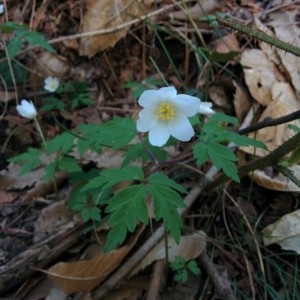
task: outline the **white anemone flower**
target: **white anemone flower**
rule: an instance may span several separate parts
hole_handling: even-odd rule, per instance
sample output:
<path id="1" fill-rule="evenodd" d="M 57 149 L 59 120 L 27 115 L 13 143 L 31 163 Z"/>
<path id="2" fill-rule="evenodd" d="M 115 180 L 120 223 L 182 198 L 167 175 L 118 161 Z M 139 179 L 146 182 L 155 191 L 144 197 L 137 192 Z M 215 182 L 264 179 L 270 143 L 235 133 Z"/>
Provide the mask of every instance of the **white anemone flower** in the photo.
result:
<path id="1" fill-rule="evenodd" d="M 32 101 L 28 101 L 24 99 L 20 101 L 22 103 L 16 106 L 17 111 L 22 117 L 30 119 L 34 119 L 37 115 L 37 111 Z"/>
<path id="2" fill-rule="evenodd" d="M 49 92 L 55 92 L 57 89 L 59 85 L 59 79 L 55 77 L 49 76 L 44 80 L 44 89 Z"/>
<path id="3" fill-rule="evenodd" d="M 216 112 L 212 109 L 212 105 L 214 105 L 210 102 L 201 102 L 199 108 L 198 112 L 201 114 L 203 114 L 210 115 L 215 113 Z"/>
<path id="4" fill-rule="evenodd" d="M 4 5 L 2 4 L 0 4 L 0 14 L 3 14 L 4 12 Z"/>
<path id="5" fill-rule="evenodd" d="M 193 127 L 192 127 L 188 118 L 196 114 L 197 113 L 201 102 L 199 98 L 184 94 L 177 94 L 175 87 L 164 87 L 157 90 L 145 90 L 140 97 L 138 102 L 143 108 L 139 114 L 139 118 L 137 122 L 137 130 L 140 132 L 145 132 L 149 131 L 149 141 L 151 145 L 160 147 L 166 144 L 171 135 L 172 136 L 177 139 L 184 142 L 188 141 L 193 137 L 194 133 Z"/>

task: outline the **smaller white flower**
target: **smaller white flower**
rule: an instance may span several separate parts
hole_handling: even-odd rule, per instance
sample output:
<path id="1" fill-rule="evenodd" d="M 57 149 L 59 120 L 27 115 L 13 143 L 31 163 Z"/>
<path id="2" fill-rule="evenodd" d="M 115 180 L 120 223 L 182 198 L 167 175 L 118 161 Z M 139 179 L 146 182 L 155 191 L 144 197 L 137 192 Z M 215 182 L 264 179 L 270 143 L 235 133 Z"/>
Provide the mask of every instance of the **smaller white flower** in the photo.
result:
<path id="1" fill-rule="evenodd" d="M 32 101 L 28 101 L 23 99 L 22 101 L 21 99 L 21 104 L 17 105 L 16 108 L 18 112 L 22 117 L 30 119 L 34 119 L 37 115 L 37 111 Z"/>
<path id="2" fill-rule="evenodd" d="M 212 109 L 212 105 L 214 105 L 210 102 L 201 102 L 199 108 L 198 112 L 201 114 L 203 114 L 210 115 L 215 113 L 216 112 Z"/>
<path id="3" fill-rule="evenodd" d="M 200 99 L 186 94 L 177 94 L 175 87 L 164 87 L 157 90 L 145 90 L 140 97 L 138 102 L 143 108 L 139 114 L 139 118 L 137 122 L 137 130 L 140 132 L 145 132 L 149 131 L 149 141 L 151 145 L 160 147 L 166 144 L 171 135 L 172 136 L 181 141 L 187 142 L 194 136 L 194 130 L 188 118 L 196 114 L 200 105 Z"/>
<path id="4" fill-rule="evenodd" d="M 0 4 L 0 14 L 3 14 L 4 12 L 4 5 L 2 4 Z"/>
<path id="5" fill-rule="evenodd" d="M 59 85 L 59 79 L 55 77 L 49 76 L 44 80 L 44 89 L 49 92 L 55 92 L 57 89 Z"/>

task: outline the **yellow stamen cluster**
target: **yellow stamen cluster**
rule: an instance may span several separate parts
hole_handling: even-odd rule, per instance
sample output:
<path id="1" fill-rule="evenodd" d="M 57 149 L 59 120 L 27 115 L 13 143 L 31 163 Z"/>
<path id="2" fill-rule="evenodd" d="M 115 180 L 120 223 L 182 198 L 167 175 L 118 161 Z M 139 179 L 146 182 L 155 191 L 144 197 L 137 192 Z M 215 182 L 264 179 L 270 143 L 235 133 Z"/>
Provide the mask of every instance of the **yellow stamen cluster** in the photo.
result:
<path id="1" fill-rule="evenodd" d="M 158 118 L 164 121 L 173 120 L 175 116 L 175 109 L 173 105 L 171 103 L 167 102 L 161 102 L 157 110 L 157 114 Z"/>

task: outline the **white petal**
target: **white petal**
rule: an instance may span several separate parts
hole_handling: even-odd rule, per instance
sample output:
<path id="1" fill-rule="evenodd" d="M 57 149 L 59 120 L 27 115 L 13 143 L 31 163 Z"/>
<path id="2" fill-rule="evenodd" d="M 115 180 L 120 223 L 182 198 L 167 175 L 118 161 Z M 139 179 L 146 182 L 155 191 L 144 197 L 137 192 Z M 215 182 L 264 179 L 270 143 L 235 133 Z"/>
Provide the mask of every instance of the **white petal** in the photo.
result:
<path id="1" fill-rule="evenodd" d="M 164 122 L 157 122 L 156 126 L 153 127 L 149 132 L 149 141 L 151 145 L 160 147 L 166 144 L 170 136 L 170 132 L 169 131 L 166 123 Z"/>
<path id="2" fill-rule="evenodd" d="M 138 101 L 139 105 L 140 105 L 143 107 L 148 108 L 152 107 L 153 108 L 158 106 L 160 101 L 161 101 L 159 96 L 158 94 L 158 90 L 145 90 L 141 95 Z"/>
<path id="3" fill-rule="evenodd" d="M 189 121 L 184 115 L 180 115 L 176 120 L 169 121 L 168 124 L 169 130 L 172 136 L 181 141 L 189 141 L 194 135 L 194 130 Z"/>
<path id="4" fill-rule="evenodd" d="M 216 112 L 210 107 L 212 107 L 212 103 L 210 102 L 201 102 L 198 112 L 201 114 L 206 114 L 208 115 L 213 114 Z"/>
<path id="5" fill-rule="evenodd" d="M 51 92 L 55 92 L 57 89 L 59 85 L 59 79 L 55 77 L 49 76 L 44 80 L 44 89 L 47 91 Z"/>
<path id="6" fill-rule="evenodd" d="M 176 89 L 172 86 L 168 87 L 163 87 L 158 90 L 159 97 L 163 100 L 170 100 L 175 98 L 177 94 L 177 93 Z"/>
<path id="7" fill-rule="evenodd" d="M 23 99 L 22 101 L 21 99 L 21 104 L 17 105 L 16 108 L 19 114 L 23 117 L 30 119 L 32 119 L 36 117 L 37 113 L 36 109 L 33 103 Z"/>
<path id="8" fill-rule="evenodd" d="M 201 102 L 199 98 L 188 95 L 182 94 L 180 94 L 176 96 L 174 100 L 174 104 L 176 108 L 176 111 L 178 111 L 188 117 L 190 117 L 198 113 L 198 110 Z"/>
<path id="9" fill-rule="evenodd" d="M 136 127 L 139 132 L 144 132 L 148 131 L 156 125 L 157 119 L 155 115 L 152 110 L 148 109 L 143 109 L 139 114 L 140 117 L 137 121 Z"/>

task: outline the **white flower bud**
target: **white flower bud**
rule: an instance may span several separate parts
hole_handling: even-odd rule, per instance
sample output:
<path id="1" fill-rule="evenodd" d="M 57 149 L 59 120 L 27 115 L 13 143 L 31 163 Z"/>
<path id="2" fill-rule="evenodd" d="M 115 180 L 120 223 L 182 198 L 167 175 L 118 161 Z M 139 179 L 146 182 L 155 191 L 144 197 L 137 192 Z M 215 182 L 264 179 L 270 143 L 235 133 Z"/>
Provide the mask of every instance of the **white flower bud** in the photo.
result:
<path id="1" fill-rule="evenodd" d="M 28 101 L 23 99 L 22 101 L 21 99 L 21 104 L 17 105 L 16 108 L 18 112 L 22 117 L 30 119 L 34 119 L 37 115 L 37 111 L 32 101 Z"/>

